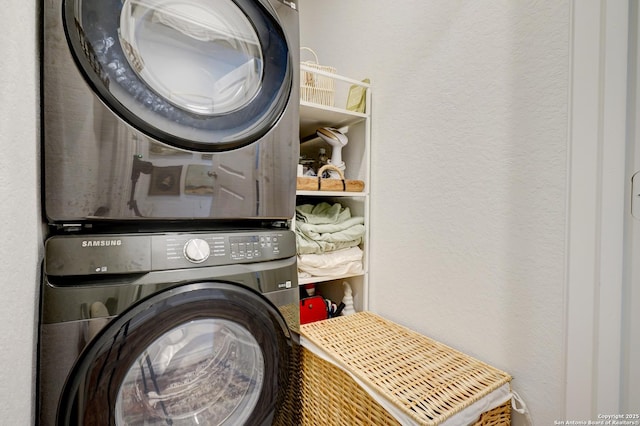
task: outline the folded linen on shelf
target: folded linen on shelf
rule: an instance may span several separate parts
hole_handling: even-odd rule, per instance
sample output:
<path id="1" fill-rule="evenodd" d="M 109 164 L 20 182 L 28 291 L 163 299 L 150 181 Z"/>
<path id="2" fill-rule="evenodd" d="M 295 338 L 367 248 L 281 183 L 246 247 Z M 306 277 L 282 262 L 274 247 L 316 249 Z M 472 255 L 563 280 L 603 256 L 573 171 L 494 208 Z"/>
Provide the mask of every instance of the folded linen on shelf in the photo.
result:
<path id="1" fill-rule="evenodd" d="M 314 276 L 341 276 L 353 274 L 360 274 L 364 271 L 362 262 L 363 252 L 359 247 L 352 247 L 322 254 L 306 254 L 298 255 L 297 263 L 299 271 Z"/>
<path id="2" fill-rule="evenodd" d="M 295 226 L 298 254 L 319 254 L 342 249 L 354 247 L 360 245 L 365 234 L 364 217 L 352 216 L 349 208 L 336 203 L 332 205 L 324 201 L 316 205 L 305 204 L 296 207 L 296 222 Z"/>
<path id="3" fill-rule="evenodd" d="M 344 207 L 339 203 L 330 204 L 327 202 L 321 202 L 317 204 L 306 204 L 296 206 L 296 220 L 302 222 L 313 224 L 333 224 L 343 222 L 351 217 L 350 209 L 348 207 Z"/>

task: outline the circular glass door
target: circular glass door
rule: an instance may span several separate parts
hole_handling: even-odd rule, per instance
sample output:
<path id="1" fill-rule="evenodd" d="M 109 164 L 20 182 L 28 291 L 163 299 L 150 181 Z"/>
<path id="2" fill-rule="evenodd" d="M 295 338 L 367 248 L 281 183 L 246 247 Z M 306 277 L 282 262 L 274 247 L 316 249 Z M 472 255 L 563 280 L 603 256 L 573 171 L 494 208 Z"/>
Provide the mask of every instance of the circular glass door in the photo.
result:
<path id="1" fill-rule="evenodd" d="M 67 0 L 63 9 L 65 30 L 74 57 L 87 82 L 111 110 L 137 129 L 163 142 L 182 148 L 212 151 L 232 149 L 253 142 L 265 134 L 281 116 L 288 102 L 293 78 L 286 37 L 271 8 L 259 1 L 242 0 Z"/>
<path id="2" fill-rule="evenodd" d="M 195 114 L 209 115 L 229 113 L 245 106 L 254 98 L 260 89 L 263 72 L 263 58 L 258 37 L 251 23 L 238 7 L 229 1 L 221 2 L 215 10 L 197 0 L 184 0 L 160 3 L 148 0 L 125 0 L 120 15 L 120 41 L 129 65 L 138 76 L 151 90 L 177 107 Z"/>
<path id="3" fill-rule="evenodd" d="M 264 380 L 264 359 L 258 342 L 246 328 L 234 322 L 221 319 L 199 319 L 179 326 L 165 333 L 156 340 L 136 359 L 127 372 L 118 392 L 115 407 L 116 424 L 126 425 L 139 424 L 149 424 L 155 421 L 169 421 L 173 424 L 203 424 L 210 425 L 233 424 L 245 424 L 256 405 Z"/>
<path id="4" fill-rule="evenodd" d="M 61 395 L 57 425 L 92 424 L 98 419 L 100 424 L 119 425 L 223 425 L 262 424 L 270 421 L 290 384 L 289 331 L 279 311 L 259 294 L 241 286 L 218 282 L 183 284 L 169 289 L 141 301 L 111 321 L 91 342 L 74 365 Z"/>

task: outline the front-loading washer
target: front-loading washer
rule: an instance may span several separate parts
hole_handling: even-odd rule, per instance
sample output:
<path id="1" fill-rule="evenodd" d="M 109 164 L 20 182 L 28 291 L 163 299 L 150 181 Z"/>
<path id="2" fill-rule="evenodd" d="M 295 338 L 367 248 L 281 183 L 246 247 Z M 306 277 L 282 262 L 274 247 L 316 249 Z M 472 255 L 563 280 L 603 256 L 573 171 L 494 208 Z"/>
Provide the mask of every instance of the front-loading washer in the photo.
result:
<path id="1" fill-rule="evenodd" d="M 46 240 L 39 335 L 38 374 L 38 425 L 291 425 L 297 422 L 299 316 L 294 234 L 290 230 L 280 231 L 262 229 L 209 233 L 153 233 L 70 235 L 52 237 Z"/>
<path id="2" fill-rule="evenodd" d="M 95 222 L 167 220 L 276 220 L 293 217 L 295 205 L 295 180 L 299 151 L 299 37 L 297 0 L 43 0 L 43 50 L 42 73 L 43 97 L 43 190 L 44 212 L 48 223 L 62 225 Z"/>

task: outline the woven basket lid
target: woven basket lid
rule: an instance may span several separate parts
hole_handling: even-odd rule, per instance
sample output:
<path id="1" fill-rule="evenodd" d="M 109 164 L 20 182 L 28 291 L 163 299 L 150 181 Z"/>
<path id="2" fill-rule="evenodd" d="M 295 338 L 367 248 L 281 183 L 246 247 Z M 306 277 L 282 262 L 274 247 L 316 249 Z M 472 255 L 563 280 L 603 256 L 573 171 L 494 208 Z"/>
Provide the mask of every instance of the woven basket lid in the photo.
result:
<path id="1" fill-rule="evenodd" d="M 437 425 L 512 380 L 510 375 L 454 349 L 370 312 L 361 312 L 355 314 L 307 324 L 301 326 L 301 335 L 326 353 L 334 362 L 366 384 L 420 425 Z"/>

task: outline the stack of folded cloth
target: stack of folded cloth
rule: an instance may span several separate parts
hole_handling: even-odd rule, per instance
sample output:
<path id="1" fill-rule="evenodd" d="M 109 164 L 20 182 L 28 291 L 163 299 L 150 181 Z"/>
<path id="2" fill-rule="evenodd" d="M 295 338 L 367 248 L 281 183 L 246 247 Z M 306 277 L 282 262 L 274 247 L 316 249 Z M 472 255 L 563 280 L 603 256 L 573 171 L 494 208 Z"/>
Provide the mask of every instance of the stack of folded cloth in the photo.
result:
<path id="1" fill-rule="evenodd" d="M 307 204 L 297 206 L 295 228 L 297 244 L 298 262 L 298 268 L 302 276 L 339 276 L 363 273 L 362 261 L 363 253 L 359 246 L 362 242 L 365 232 L 364 217 L 352 216 L 349 208 L 338 203 L 330 204 L 326 202 L 322 202 L 316 205 Z"/>

